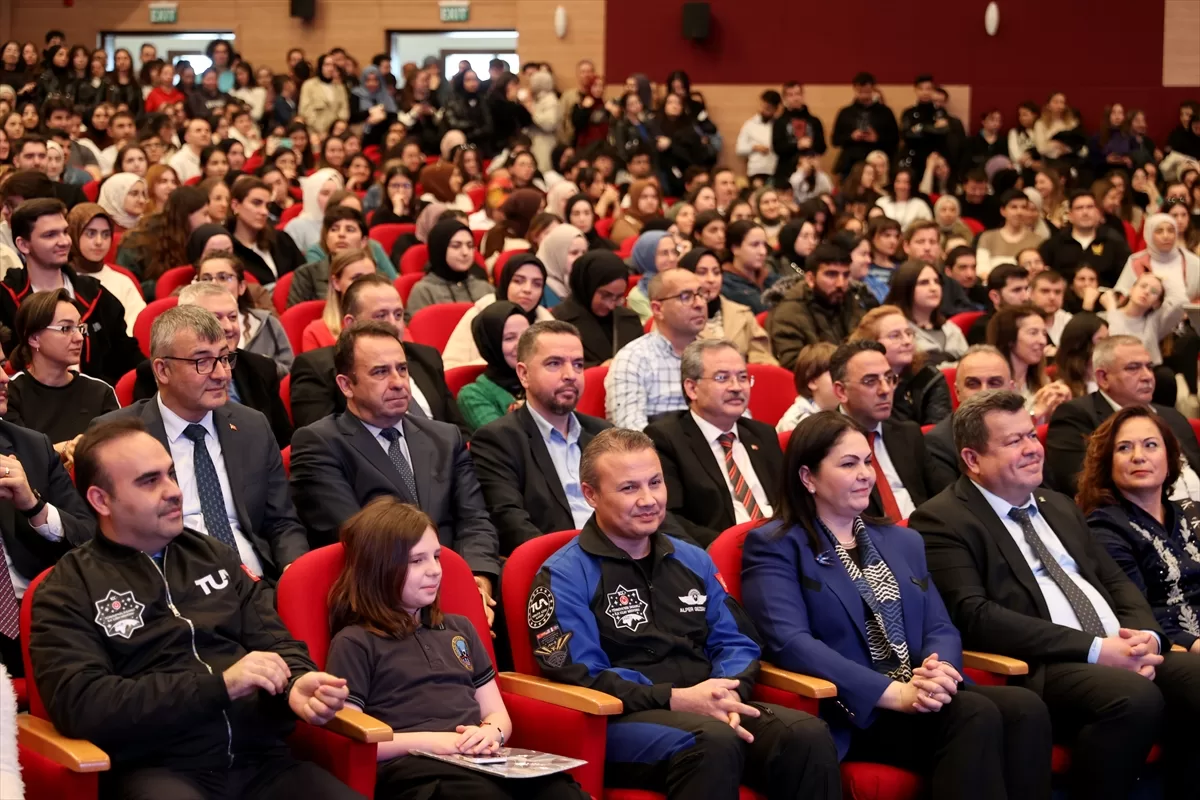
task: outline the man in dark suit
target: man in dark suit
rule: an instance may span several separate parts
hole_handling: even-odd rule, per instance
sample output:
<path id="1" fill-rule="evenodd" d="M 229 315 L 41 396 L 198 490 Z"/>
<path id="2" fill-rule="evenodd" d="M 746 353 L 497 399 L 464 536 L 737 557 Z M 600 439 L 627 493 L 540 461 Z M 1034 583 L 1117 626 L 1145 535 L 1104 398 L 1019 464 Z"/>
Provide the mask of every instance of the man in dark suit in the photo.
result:
<path id="1" fill-rule="evenodd" d="M 179 294 L 179 305 L 195 305 L 206 309 L 216 317 L 223 330 L 231 352 L 237 354 L 228 386 L 229 399 L 259 411 L 267 417 L 279 448 L 286 447 L 290 443 L 292 428 L 280 395 L 280 380 L 274 361 L 264 356 L 236 348 L 240 339 L 240 321 L 236 298 L 223 286 L 214 282 L 188 284 Z M 151 398 L 157 391 L 151 360 L 145 360 L 137 367 L 134 397 L 138 400 Z"/>
<path id="2" fill-rule="evenodd" d="M 309 351 L 298 356 L 293 364 L 290 390 L 293 416 L 297 428 L 311 424 L 331 414 L 346 410 L 346 398 L 338 387 L 334 366 L 334 348 L 330 346 Z M 412 404 L 410 414 L 456 425 L 469 435 L 469 431 L 453 396 L 446 385 L 441 356 L 433 347 L 404 341 L 403 346 L 408 366 Z M 403 304 L 398 293 L 391 282 L 379 275 L 366 275 L 356 280 L 347 288 L 342 300 L 344 329 L 357 321 L 371 320 L 393 324 L 403 338 L 405 328 Z"/>
<path id="3" fill-rule="evenodd" d="M 0 573 L 0 662 L 13 677 L 22 677 L 24 670 L 18 634 L 19 603 L 30 581 L 57 561 L 68 549 L 88 542 L 95 534 L 94 518 L 73 485 L 50 441 L 45 435 L 0 419 L 0 563 L 5 567 Z M 7 413 L 9 375 L 0 368 L 0 417 Z M 0 351 L 0 367 L 8 362 Z"/>
<path id="4" fill-rule="evenodd" d="M 374 497 L 383 494 L 394 495 L 426 512 L 437 525 L 442 544 L 460 554 L 470 565 L 487 606 L 493 606 L 493 584 L 499 573 L 498 535 L 490 519 L 462 432 L 454 426 L 408 413 L 411 403 L 408 363 L 395 325 L 367 320 L 344 328 L 333 349 L 338 386 L 346 397 L 346 409 L 296 431 L 292 444 L 291 476 L 299 513 L 311 532 L 314 546 L 336 542 L 340 526 Z"/>
<path id="5" fill-rule="evenodd" d="M 1049 423 L 1047 443 L 1047 462 L 1054 487 L 1059 491 L 1073 497 L 1077 490 L 1077 480 L 1083 464 L 1090 436 L 1115 410 L 1134 405 L 1150 405 L 1171 428 L 1179 442 L 1183 459 L 1181 476 L 1171 491 L 1171 499 L 1200 501 L 1200 446 L 1188 420 L 1174 408 L 1150 403 L 1156 386 L 1151 357 L 1139 338 L 1120 334 L 1103 339 L 1093 349 L 1092 364 L 1098 391 L 1058 406 Z"/>
<path id="6" fill-rule="evenodd" d="M 872 340 L 860 340 L 839 346 L 831 358 L 830 371 L 834 393 L 840 403 L 840 411 L 855 420 L 867 432 L 877 479 L 866 514 L 901 521 L 930 496 L 931 473 L 920 428 L 915 422 L 891 420 L 892 403 L 897 378 L 887 361 L 884 346 Z"/>
<path id="7" fill-rule="evenodd" d="M 960 404 L 981 391 L 1012 389 L 1011 367 L 999 350 L 989 345 L 974 345 L 958 361 L 956 372 L 955 389 Z M 960 474 L 959 457 L 954 445 L 952 429 L 953 416 L 947 416 L 924 435 L 924 443 L 930 466 L 930 476 L 929 489 L 931 497 L 956 481 Z"/>
<path id="8" fill-rule="evenodd" d="M 308 550 L 307 536 L 292 504 L 279 450 L 267 419 L 259 412 L 238 403 L 228 403 L 228 386 L 236 353 L 231 350 L 220 325 L 211 313 L 197 306 L 178 306 L 161 314 L 151 328 L 152 367 L 159 390 L 154 397 L 100 417 L 97 421 L 128 416 L 140 418 L 149 433 L 161 442 L 172 455 L 183 500 L 185 526 L 215 537 L 237 550 L 246 568 L 255 575 L 275 580 L 290 563 Z"/>
<path id="9" fill-rule="evenodd" d="M 993 652 L 1029 662 L 1029 674 L 1019 682 L 1042 696 L 1050 710 L 1056 740 L 1072 743 L 1071 794 L 1072 798 L 1127 798 L 1154 742 L 1163 743 L 1169 797 L 1195 795 L 1191 764 L 1200 742 L 1200 729 L 1194 724 L 1200 709 L 1200 657 L 1172 652 L 1145 598 L 1089 532 L 1085 517 L 1069 498 L 1040 487 L 1044 454 L 1022 396 L 1009 391 L 979 393 L 959 407 L 954 416 L 955 442 L 965 469 L 956 483 L 916 510 L 909 523 L 924 536 L 930 572 L 962 637 L 964 648 Z"/>
<path id="10" fill-rule="evenodd" d="M 685 349 L 681 359 L 681 377 L 689 409 L 662 416 L 645 429 L 659 453 L 668 492 L 668 508 L 695 542 L 706 548 L 725 530 L 737 524 L 769 518 L 777 501 L 784 459 L 773 427 L 743 416 L 748 407 L 751 389 L 745 361 L 732 343 L 718 338 L 695 341 Z"/>
<path id="11" fill-rule="evenodd" d="M 578 475 L 582 451 L 596 434 L 611 426 L 607 421 L 575 412 L 575 407 L 584 389 L 584 352 L 578 330 L 568 322 L 554 320 L 537 322 L 523 333 L 518 344 L 517 373 L 525 390 L 525 405 L 475 431 L 470 452 L 490 515 L 498 531 L 501 555 L 508 556 L 518 545 L 546 533 L 581 528 L 592 516 L 592 507 L 585 501 Z"/>

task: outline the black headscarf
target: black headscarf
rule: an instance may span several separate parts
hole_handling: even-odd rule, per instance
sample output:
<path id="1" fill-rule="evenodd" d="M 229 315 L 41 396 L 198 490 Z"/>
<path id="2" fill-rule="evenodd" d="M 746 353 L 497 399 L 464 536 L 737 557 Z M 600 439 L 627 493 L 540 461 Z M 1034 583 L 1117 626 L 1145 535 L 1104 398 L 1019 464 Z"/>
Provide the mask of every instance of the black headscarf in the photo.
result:
<path id="1" fill-rule="evenodd" d="M 438 222 L 430 231 L 427 237 L 428 252 L 430 267 L 429 272 L 442 278 L 452 283 L 465 283 L 469 276 L 469 270 L 459 272 L 450 267 L 447 262 L 446 255 L 452 238 L 460 231 L 470 232 L 468 227 L 456 219 L 446 219 Z"/>
<path id="2" fill-rule="evenodd" d="M 694 273 L 698 266 L 700 259 L 706 255 L 715 257 L 720 267 L 720 256 L 714 251 L 708 248 L 700 247 L 695 247 L 683 256 L 678 262 L 678 266 Z M 721 298 L 719 292 L 717 297 L 707 302 L 707 316 L 710 320 L 721 310 Z"/>
<path id="3" fill-rule="evenodd" d="M 580 193 L 569 198 L 564 207 L 564 221 L 569 223 L 572 210 L 577 203 L 583 202 L 588 204 L 593 210 L 593 223 L 590 229 L 583 234 L 588 242 L 588 250 L 602 249 L 615 251 L 618 246 L 595 231 L 595 217 L 594 206 L 591 200 L 587 195 Z"/>
<path id="4" fill-rule="evenodd" d="M 187 244 L 187 255 L 190 263 L 194 265 L 199 261 L 209 240 L 216 236 L 222 235 L 232 237 L 229 231 L 222 225 L 211 223 L 199 226 L 190 234 Z"/>
<path id="5" fill-rule="evenodd" d="M 615 334 L 615 313 L 602 317 L 596 315 L 592 310 L 592 303 L 595 293 L 602 287 L 617 280 L 627 280 L 629 273 L 628 267 L 614 252 L 606 250 L 588 251 L 579 257 L 573 266 L 568 282 L 571 289 L 571 296 L 566 302 L 575 304 L 583 312 L 577 324 L 585 352 L 585 360 L 591 363 L 601 363 L 611 358 L 613 354 Z"/>
<path id="6" fill-rule="evenodd" d="M 480 353 L 487 364 L 484 374 L 494 383 L 516 397 L 523 391 L 515 369 L 507 364 L 503 354 L 503 342 L 504 328 L 508 319 L 514 316 L 524 316 L 523 310 L 517 305 L 506 300 L 498 300 L 485 308 L 472 320 L 471 329 L 473 338 Z"/>
<path id="7" fill-rule="evenodd" d="M 547 274 L 544 264 L 535 256 L 529 253 L 520 253 L 508 259 L 500 274 L 495 293 L 498 302 L 508 302 L 507 297 L 509 286 L 517 270 L 522 266 L 529 264 L 536 266 L 541 272 L 544 287 Z M 531 325 L 537 321 L 537 311 L 544 298 L 544 288 L 536 306 L 528 313 L 518 306 L 518 310 L 527 318 Z"/>

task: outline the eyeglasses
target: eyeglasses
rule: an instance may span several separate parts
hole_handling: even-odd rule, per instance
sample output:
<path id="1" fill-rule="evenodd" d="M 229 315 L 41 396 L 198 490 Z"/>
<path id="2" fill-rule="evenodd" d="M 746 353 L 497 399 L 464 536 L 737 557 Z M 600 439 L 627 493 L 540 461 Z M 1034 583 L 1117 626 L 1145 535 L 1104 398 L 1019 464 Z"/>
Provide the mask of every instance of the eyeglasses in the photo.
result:
<path id="1" fill-rule="evenodd" d="M 904 328 L 889 332 L 882 337 L 885 341 L 894 342 L 905 340 L 910 340 L 914 339 L 915 333 L 909 328 Z"/>
<path id="2" fill-rule="evenodd" d="M 625 295 L 620 293 L 611 293 L 603 290 L 595 292 L 595 294 L 602 302 L 611 303 L 618 305 L 623 305 L 625 301 Z"/>
<path id="3" fill-rule="evenodd" d="M 892 387 L 898 383 L 899 377 L 896 373 L 890 371 L 881 375 L 868 375 L 862 378 L 859 382 L 861 386 L 869 390 L 877 389 L 882 381 L 885 386 Z"/>
<path id="4" fill-rule="evenodd" d="M 236 353 L 230 353 L 225 355 L 217 357 L 206 357 L 194 359 L 178 357 L 160 357 L 166 360 L 173 360 L 192 363 L 198 374 L 203 375 L 211 374 L 214 370 L 218 362 L 231 370 L 236 364 L 237 357 Z"/>
<path id="5" fill-rule="evenodd" d="M 658 302 L 664 302 L 674 299 L 678 299 L 682 305 L 692 305 L 697 298 L 703 300 L 702 296 L 698 291 L 686 290 L 675 295 L 658 298 Z"/>
<path id="6" fill-rule="evenodd" d="M 698 378 L 698 380 L 710 380 L 715 383 L 722 386 L 734 383 L 741 384 L 751 387 L 755 386 L 755 377 L 745 373 L 718 372 L 711 376 Z"/>
<path id="7" fill-rule="evenodd" d="M 76 332 L 85 337 L 89 334 L 87 325 L 82 323 L 75 325 L 66 324 L 55 326 L 47 326 L 44 330 L 57 332 L 65 335 L 69 335 Z"/>

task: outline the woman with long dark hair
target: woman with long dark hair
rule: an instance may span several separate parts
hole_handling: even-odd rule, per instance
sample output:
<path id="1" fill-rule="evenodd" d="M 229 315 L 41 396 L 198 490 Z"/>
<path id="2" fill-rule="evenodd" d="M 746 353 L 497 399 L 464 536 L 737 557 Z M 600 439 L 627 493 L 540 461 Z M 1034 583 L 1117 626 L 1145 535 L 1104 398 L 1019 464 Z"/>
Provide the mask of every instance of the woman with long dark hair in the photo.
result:
<path id="1" fill-rule="evenodd" d="M 682 176 L 690 167 L 704 165 L 709 159 L 709 150 L 702 141 L 694 119 L 687 112 L 684 98 L 674 94 L 667 94 L 661 111 L 652 121 L 650 127 L 657 153 L 657 164 L 664 191 L 667 195 L 680 196 L 684 189 Z"/>
<path id="2" fill-rule="evenodd" d="M 1065 383 L 1070 390 L 1073 398 L 1079 398 L 1091 393 L 1097 389 L 1092 368 L 1092 353 L 1097 342 L 1109 335 L 1107 324 L 1099 315 L 1088 312 L 1075 313 L 1063 330 L 1055 356 L 1056 374 L 1057 379 Z"/>
<path id="3" fill-rule="evenodd" d="M 265 287 L 272 287 L 279 278 L 305 264 L 304 255 L 287 233 L 275 231 L 268 223 L 271 190 L 262 180 L 249 176 L 243 176 L 235 184 L 231 192 L 231 214 L 227 226 L 233 236 L 234 253 L 242 260 L 244 266 Z"/>
<path id="4" fill-rule="evenodd" d="M 942 289 L 938 270 L 929 264 L 910 260 L 895 271 L 889 293 L 884 301 L 886 305 L 899 308 L 908 321 L 915 338 L 916 350 L 930 367 L 936 367 L 942 363 L 956 361 L 966 353 L 968 344 L 960 328 L 947 320 L 941 311 Z"/>
<path id="5" fill-rule="evenodd" d="M 142 90 L 134 71 L 132 57 L 128 50 L 119 47 L 114 54 L 114 70 L 108 74 L 108 79 L 110 90 L 107 100 L 119 109 L 123 105 L 136 117 L 141 117 L 144 100 Z"/>
<path id="6" fill-rule="evenodd" d="M 568 198 L 564 207 L 564 221 L 582 231 L 588 242 L 589 250 L 603 249 L 615 251 L 618 246 L 595 231 L 596 214 L 591 199 L 585 194 L 581 193 Z"/>
<path id="7" fill-rule="evenodd" d="M 207 213 L 208 198 L 199 188 L 186 186 L 172 192 L 160 211 L 142 216 L 137 225 L 122 239 L 117 256 L 117 264 L 134 272 L 149 290 L 147 294 L 153 297 L 153 285 L 161 275 L 169 269 L 189 263 L 187 249 L 188 238 L 194 229 L 209 221 Z"/>
<path id="8" fill-rule="evenodd" d="M 455 76 L 452 82 L 451 96 L 443 110 L 443 128 L 448 129 L 457 129 L 463 132 L 468 142 L 482 149 L 493 147 L 494 131 L 491 113 L 487 103 L 479 92 L 480 82 L 474 70 L 468 70 Z"/>

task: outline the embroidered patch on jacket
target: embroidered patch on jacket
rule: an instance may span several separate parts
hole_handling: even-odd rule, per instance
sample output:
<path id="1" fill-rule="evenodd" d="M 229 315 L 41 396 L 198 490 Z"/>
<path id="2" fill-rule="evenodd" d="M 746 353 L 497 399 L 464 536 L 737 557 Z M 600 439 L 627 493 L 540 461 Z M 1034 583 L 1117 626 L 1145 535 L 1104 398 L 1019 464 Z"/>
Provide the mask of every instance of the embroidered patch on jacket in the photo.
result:
<path id="1" fill-rule="evenodd" d="M 568 652 L 566 648 L 573 634 L 569 632 L 562 632 L 557 630 L 558 626 L 554 626 L 557 634 L 544 640 L 539 637 L 539 646 L 534 651 L 535 655 L 542 659 L 546 665 L 552 668 L 560 668 L 564 666 L 567 660 Z"/>
<path id="2" fill-rule="evenodd" d="M 451 644 L 453 652 L 456 658 L 463 667 L 468 670 L 473 669 L 473 665 L 466 640 L 463 636 L 459 635 L 453 637 Z"/>
<path id="3" fill-rule="evenodd" d="M 619 585 L 615 591 L 606 595 L 607 601 L 606 613 L 614 622 L 615 627 L 619 629 L 624 628 L 636 633 L 642 624 L 648 622 L 647 610 L 648 606 L 640 597 L 639 590 L 635 589 L 631 590 Z"/>
<path id="4" fill-rule="evenodd" d="M 555 602 L 553 594 L 549 589 L 543 586 L 538 586 L 531 592 L 527 606 L 527 624 L 530 629 L 537 629 L 546 625 L 553 614 L 555 607 Z"/>
<path id="5" fill-rule="evenodd" d="M 681 613 L 700 611 L 705 611 L 705 606 L 707 599 L 707 595 L 701 594 L 698 589 L 692 588 L 687 594 L 678 598 L 683 605 L 680 609 Z"/>
<path id="6" fill-rule="evenodd" d="M 118 592 L 111 588 L 104 599 L 94 602 L 97 609 L 95 622 L 101 626 L 110 638 L 117 636 L 128 639 L 134 631 L 144 626 L 142 616 L 145 606 L 136 600 L 132 591 Z"/>

